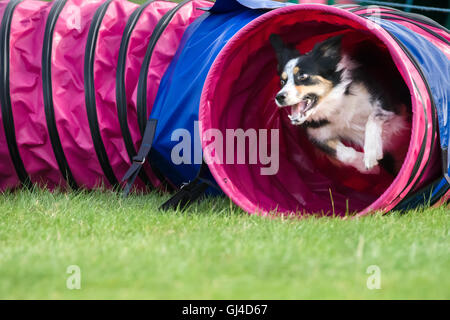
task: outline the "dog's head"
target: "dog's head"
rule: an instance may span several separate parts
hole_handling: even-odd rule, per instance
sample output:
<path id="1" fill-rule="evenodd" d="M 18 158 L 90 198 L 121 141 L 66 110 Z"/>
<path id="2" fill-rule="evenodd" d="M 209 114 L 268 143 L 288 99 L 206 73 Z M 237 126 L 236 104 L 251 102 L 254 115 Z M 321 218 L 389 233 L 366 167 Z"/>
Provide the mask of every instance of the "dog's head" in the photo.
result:
<path id="1" fill-rule="evenodd" d="M 270 37 L 270 41 L 275 50 L 278 61 L 278 71 L 280 78 L 281 88 L 276 97 L 276 104 L 280 107 L 292 107 L 290 118 L 293 124 L 299 125 L 306 121 L 311 115 L 315 113 L 317 107 L 320 103 L 341 80 L 342 70 L 338 70 L 338 65 L 341 60 L 341 48 L 342 36 L 333 37 L 315 45 L 314 49 L 302 56 L 298 51 L 286 45 L 279 35 L 273 34 Z"/>

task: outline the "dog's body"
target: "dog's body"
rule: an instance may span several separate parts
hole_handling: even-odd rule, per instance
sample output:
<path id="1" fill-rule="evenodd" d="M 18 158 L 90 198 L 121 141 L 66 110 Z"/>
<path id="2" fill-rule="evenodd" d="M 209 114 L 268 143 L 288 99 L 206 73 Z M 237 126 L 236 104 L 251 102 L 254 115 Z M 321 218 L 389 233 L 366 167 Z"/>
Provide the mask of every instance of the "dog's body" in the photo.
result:
<path id="1" fill-rule="evenodd" d="M 409 128 L 408 116 L 404 106 L 393 101 L 376 82 L 367 77 L 367 72 L 347 55 L 341 55 L 341 37 L 334 37 L 316 45 L 312 51 L 304 55 L 295 50 L 288 48 L 278 35 L 272 35 L 270 40 L 276 51 L 279 64 L 278 69 L 280 75 L 282 88 L 276 96 L 276 102 L 279 107 L 292 107 L 289 117 L 292 124 L 304 127 L 311 141 L 320 149 L 344 164 L 352 166 L 364 173 L 375 173 L 378 169 L 379 162 L 384 162 L 390 171 L 396 171 L 392 163 L 388 164 L 389 154 L 395 153 L 402 142 L 400 138 Z M 349 143 L 361 148 L 364 152 L 360 152 L 349 146 Z"/>

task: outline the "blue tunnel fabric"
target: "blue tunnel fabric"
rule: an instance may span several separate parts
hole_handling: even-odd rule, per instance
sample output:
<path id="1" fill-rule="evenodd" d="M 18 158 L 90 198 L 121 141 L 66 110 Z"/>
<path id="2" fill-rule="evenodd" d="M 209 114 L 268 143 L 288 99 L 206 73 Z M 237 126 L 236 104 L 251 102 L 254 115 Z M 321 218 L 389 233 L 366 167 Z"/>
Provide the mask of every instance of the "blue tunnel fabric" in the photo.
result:
<path id="1" fill-rule="evenodd" d="M 412 32 L 404 26 L 393 22 L 383 20 L 378 22 L 383 28 L 396 36 L 414 57 L 420 66 L 430 87 L 438 116 L 441 148 L 446 150 L 449 146 L 450 130 L 450 125 L 449 121 L 450 113 L 450 86 L 447 85 L 450 78 L 450 61 L 438 48 L 422 36 Z"/>
<path id="2" fill-rule="evenodd" d="M 450 87 L 447 80 L 450 79 L 450 61 L 438 48 L 422 36 L 410 31 L 408 28 L 397 23 L 384 20 L 376 22 L 398 39 L 415 59 L 424 75 L 431 92 L 432 97 L 438 117 L 440 144 L 442 148 L 444 177 L 423 190 L 408 198 L 398 205 L 396 209 L 405 209 L 415 207 L 431 202 L 437 201 L 450 187 L 450 182 L 449 178 L 450 170 L 450 164 L 448 154 L 449 150 L 448 148 L 450 133 L 450 125 L 449 121 L 450 113 Z"/>
<path id="3" fill-rule="evenodd" d="M 150 153 L 154 164 L 166 175 L 171 182 L 178 186 L 194 179 L 199 171 L 202 157 L 202 152 L 198 128 L 193 124 L 198 120 L 199 106 L 203 85 L 212 64 L 217 56 L 230 38 L 244 26 L 265 12 L 261 10 L 251 10 L 243 8 L 229 12 L 219 13 L 206 13 L 198 19 L 186 30 L 177 53 L 162 80 L 150 117 L 158 120 L 153 147 Z M 171 157 L 173 148 L 181 142 L 186 142 L 194 152 L 190 155 L 182 155 L 191 160 L 187 163 L 174 164 Z M 176 129 L 182 129 L 177 132 L 178 136 L 172 142 L 172 135 Z M 191 141 L 183 140 L 180 136 L 191 137 Z"/>
<path id="4" fill-rule="evenodd" d="M 228 12 L 238 10 L 245 8 L 252 9 L 267 9 L 269 10 L 278 8 L 289 5 L 293 5 L 293 3 L 282 3 L 274 1 L 268 0 L 218 0 L 213 7 L 211 7 L 209 11 L 214 12 Z"/>

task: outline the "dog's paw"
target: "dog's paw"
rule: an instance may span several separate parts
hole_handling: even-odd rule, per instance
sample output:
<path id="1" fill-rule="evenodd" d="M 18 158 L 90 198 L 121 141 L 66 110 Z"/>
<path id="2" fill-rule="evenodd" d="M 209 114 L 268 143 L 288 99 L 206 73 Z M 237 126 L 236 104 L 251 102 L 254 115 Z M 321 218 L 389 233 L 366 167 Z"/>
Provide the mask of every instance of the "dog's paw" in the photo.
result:
<path id="1" fill-rule="evenodd" d="M 378 159 L 377 159 L 379 155 L 378 156 L 377 152 L 365 152 L 364 157 L 364 166 L 367 172 L 378 166 Z"/>
<path id="2" fill-rule="evenodd" d="M 380 166 L 378 166 L 378 163 L 372 167 L 371 168 L 367 168 L 365 162 L 363 161 L 359 161 L 361 162 L 356 162 L 351 165 L 361 173 L 366 174 L 379 174 L 380 172 Z"/>
<path id="3" fill-rule="evenodd" d="M 369 169 L 364 165 L 364 168 L 359 169 L 360 172 L 364 174 L 379 174 L 381 171 L 380 167 L 378 164 Z"/>

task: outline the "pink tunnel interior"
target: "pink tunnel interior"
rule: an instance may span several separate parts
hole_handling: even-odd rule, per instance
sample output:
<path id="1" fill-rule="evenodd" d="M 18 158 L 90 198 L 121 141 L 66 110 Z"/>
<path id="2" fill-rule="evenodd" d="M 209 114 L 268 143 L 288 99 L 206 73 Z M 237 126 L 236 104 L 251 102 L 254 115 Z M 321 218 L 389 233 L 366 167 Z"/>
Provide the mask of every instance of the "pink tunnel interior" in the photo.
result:
<path id="1" fill-rule="evenodd" d="M 223 191 L 245 210 L 251 213 L 264 213 L 275 211 L 282 213 L 309 213 L 342 214 L 348 211 L 364 213 L 373 210 L 383 210 L 391 208 L 399 201 L 412 171 L 418 151 L 417 147 L 427 129 L 422 115 L 415 110 L 423 107 L 418 105 L 415 90 L 408 81 L 413 68 L 384 31 L 369 29 L 370 25 L 360 18 L 338 9 L 311 4 L 300 9 L 296 6 L 273 11 L 255 20 L 238 33 L 223 50 L 210 71 L 204 88 L 200 110 L 201 131 L 204 151 L 210 141 L 204 135 L 208 129 L 218 129 L 225 135 L 226 129 L 279 129 L 279 171 L 273 175 L 261 175 L 261 168 L 268 165 L 256 164 L 237 164 L 237 159 L 232 163 L 212 163 L 213 154 L 204 153 L 211 171 Z M 400 172 L 395 177 L 383 169 L 377 174 L 362 174 L 353 168 L 339 166 L 317 150 L 307 138 L 304 130 L 290 124 L 287 110 L 277 108 L 274 102 L 275 95 L 279 89 L 279 78 L 276 72 L 276 57 L 268 40 L 271 33 L 280 34 L 285 41 L 295 45 L 300 52 L 304 53 L 312 49 L 315 43 L 338 34 L 344 34 L 343 49 L 363 62 L 370 63 L 373 80 L 386 82 L 393 95 L 403 91 L 402 100 L 409 110 L 412 130 L 401 138 L 403 148 L 395 155 Z M 415 186 L 416 189 L 440 173 L 438 166 L 432 166 Z M 226 159 L 227 146 L 222 159 Z M 245 160 L 249 159 L 248 147 Z M 436 159 L 438 155 L 427 155 Z M 428 100 L 426 108 L 430 108 Z"/>

